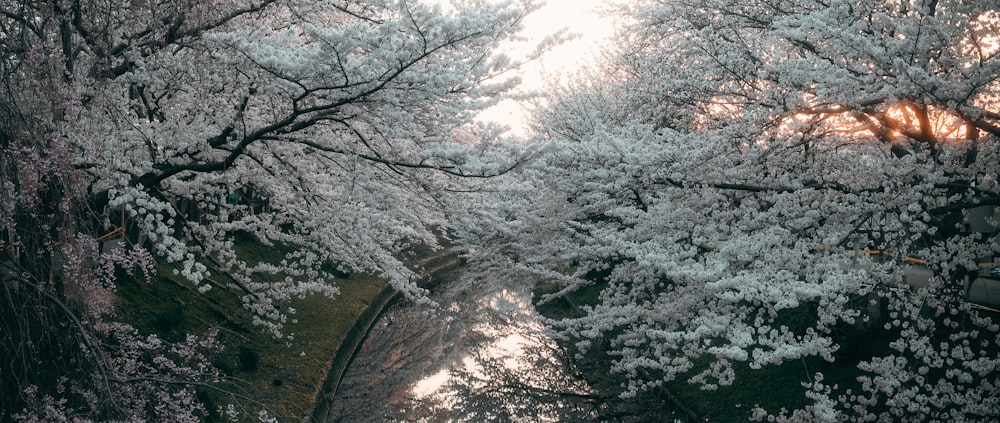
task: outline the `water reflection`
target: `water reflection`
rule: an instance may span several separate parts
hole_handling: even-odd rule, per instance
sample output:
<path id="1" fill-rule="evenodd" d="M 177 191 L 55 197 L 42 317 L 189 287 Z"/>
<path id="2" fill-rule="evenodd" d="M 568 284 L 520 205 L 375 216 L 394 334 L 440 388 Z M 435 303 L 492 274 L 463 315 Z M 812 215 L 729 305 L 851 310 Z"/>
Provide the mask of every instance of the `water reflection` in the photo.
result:
<path id="1" fill-rule="evenodd" d="M 586 385 L 575 375 L 563 352 L 547 334 L 531 304 L 531 282 L 522 276 L 504 272 L 466 270 L 447 283 L 441 285 L 432 297 L 442 305 L 433 317 L 425 309 L 409 306 L 396 307 L 384 316 L 375 327 L 345 376 L 331 411 L 330 422 L 378 422 L 401 421 L 412 422 L 517 421 L 577 421 L 587 419 L 593 408 Z"/>

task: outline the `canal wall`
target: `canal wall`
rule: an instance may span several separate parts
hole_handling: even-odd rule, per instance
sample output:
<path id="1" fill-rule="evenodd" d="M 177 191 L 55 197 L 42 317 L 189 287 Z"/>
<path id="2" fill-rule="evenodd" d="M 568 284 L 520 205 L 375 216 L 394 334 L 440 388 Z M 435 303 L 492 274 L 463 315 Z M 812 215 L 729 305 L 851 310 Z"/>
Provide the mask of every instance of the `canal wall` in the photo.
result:
<path id="1" fill-rule="evenodd" d="M 367 307 L 360 313 L 351 327 L 341 338 L 324 382 L 318 389 L 312 410 L 302 419 L 304 423 L 325 423 L 331 406 L 335 399 L 342 379 L 348 368 L 351 361 L 360 348 L 374 324 L 390 305 L 401 298 L 402 294 L 389 285 L 372 298 Z M 424 269 L 418 280 L 418 285 L 431 290 L 445 277 L 462 266 L 463 261 L 455 251 L 445 251 L 422 261 L 417 266 Z"/>

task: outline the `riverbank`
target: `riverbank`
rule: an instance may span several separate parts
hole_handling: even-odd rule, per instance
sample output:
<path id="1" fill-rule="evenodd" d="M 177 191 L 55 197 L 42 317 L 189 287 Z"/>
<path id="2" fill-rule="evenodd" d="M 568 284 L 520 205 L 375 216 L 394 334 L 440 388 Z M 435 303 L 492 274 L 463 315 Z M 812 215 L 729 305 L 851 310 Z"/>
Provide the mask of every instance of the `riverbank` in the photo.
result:
<path id="1" fill-rule="evenodd" d="M 118 281 L 116 305 L 121 319 L 133 325 L 143 334 L 151 334 L 167 340 L 182 340 L 187 336 L 217 332 L 216 338 L 222 350 L 208 352 L 211 363 L 221 371 L 222 379 L 199 388 L 198 396 L 208 412 L 205 422 L 227 422 L 224 410 L 232 405 L 244 420 L 254 418 L 261 409 L 280 422 L 310 421 L 317 404 L 317 398 L 331 386 L 331 375 L 337 366 L 345 367 L 349 359 L 339 358 L 337 352 L 351 349 L 347 345 L 360 342 L 365 331 L 357 329 L 367 311 L 383 300 L 380 296 L 394 294 L 384 279 L 364 274 L 343 275 L 337 282 L 341 294 L 332 299 L 317 295 L 291 299 L 286 306 L 297 310 L 285 325 L 285 338 L 275 338 L 252 324 L 253 318 L 241 305 L 238 295 L 225 289 L 214 289 L 207 294 L 199 292 L 174 273 L 170 266 L 161 264 L 152 278 L 123 278 Z M 239 238 L 237 248 L 241 257 L 253 263 L 279 261 L 286 252 L 279 246 L 264 246 L 249 238 Z M 435 254 L 428 251 L 421 254 L 425 258 L 414 260 L 413 267 L 431 275 L 441 271 L 442 264 L 458 261 L 457 254 L 451 251 Z M 213 282 L 219 285 L 227 284 L 224 275 L 216 271 Z"/>

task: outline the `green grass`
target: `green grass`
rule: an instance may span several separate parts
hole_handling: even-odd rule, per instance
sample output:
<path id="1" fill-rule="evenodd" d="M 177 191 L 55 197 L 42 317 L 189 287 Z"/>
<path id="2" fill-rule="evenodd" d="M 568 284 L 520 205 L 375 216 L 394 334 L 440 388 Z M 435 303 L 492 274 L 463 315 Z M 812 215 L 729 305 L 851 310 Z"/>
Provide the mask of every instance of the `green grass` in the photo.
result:
<path id="1" fill-rule="evenodd" d="M 144 334 L 154 333 L 168 340 L 180 340 L 188 334 L 204 334 L 211 328 L 217 329 L 224 350 L 211 355 L 212 362 L 230 377 L 212 389 L 201 389 L 201 399 L 213 408 L 232 402 L 236 398 L 221 391 L 235 392 L 253 401 L 241 400 L 250 416 L 255 416 L 261 404 L 281 421 L 298 422 L 309 412 L 316 398 L 316 393 L 326 376 L 341 339 L 370 300 L 388 284 L 385 280 L 367 275 L 355 274 L 337 281 L 342 293 L 332 300 L 319 295 L 293 300 L 287 305 L 296 308 L 296 323 L 286 322 L 284 333 L 294 335 L 293 339 L 277 339 L 252 325 L 251 315 L 242 309 L 238 296 L 234 292 L 216 287 L 203 295 L 180 277 L 173 275 L 173 267 L 161 264 L 157 269 L 159 274 L 149 280 L 124 278 L 119 281 L 117 305 L 122 319 L 133 324 Z M 280 247 L 268 247 L 243 237 L 236 246 L 241 257 L 251 262 L 280 260 L 284 250 Z"/>

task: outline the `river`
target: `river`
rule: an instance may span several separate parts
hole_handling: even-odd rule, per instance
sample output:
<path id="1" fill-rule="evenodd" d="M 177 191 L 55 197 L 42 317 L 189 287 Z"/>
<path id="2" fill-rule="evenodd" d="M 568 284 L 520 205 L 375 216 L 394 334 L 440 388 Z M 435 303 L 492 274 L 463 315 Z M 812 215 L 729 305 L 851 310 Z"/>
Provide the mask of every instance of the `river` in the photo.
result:
<path id="1" fill-rule="evenodd" d="M 403 303 L 397 304 L 379 319 L 345 374 L 326 422 L 460 422 L 471 421 L 536 422 L 577 421 L 590 419 L 594 412 L 594 401 L 586 384 L 566 359 L 566 355 L 545 330 L 531 303 L 532 279 L 509 271 L 472 270 L 468 267 L 453 273 L 434 290 L 430 297 L 440 305 L 436 309 Z"/>

